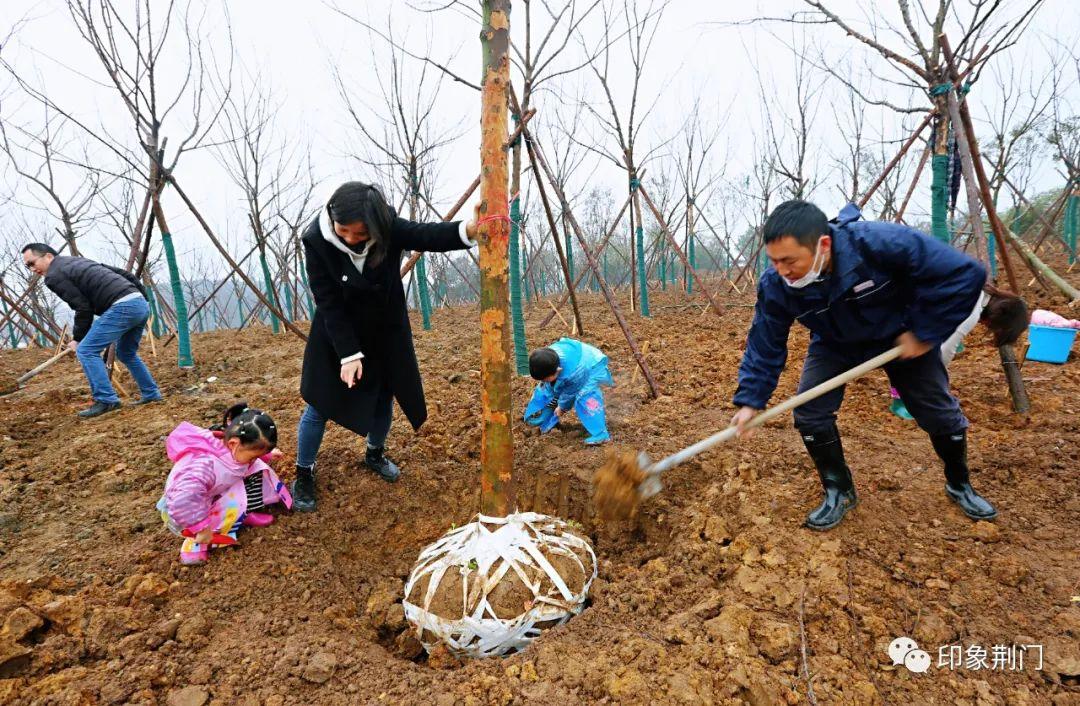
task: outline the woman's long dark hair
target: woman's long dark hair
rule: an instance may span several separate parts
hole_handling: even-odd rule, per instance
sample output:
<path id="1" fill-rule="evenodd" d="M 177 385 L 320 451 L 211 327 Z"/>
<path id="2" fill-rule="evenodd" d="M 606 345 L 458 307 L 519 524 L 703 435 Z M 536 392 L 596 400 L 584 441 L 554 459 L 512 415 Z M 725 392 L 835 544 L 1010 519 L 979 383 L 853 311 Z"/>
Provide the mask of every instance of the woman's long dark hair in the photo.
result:
<path id="1" fill-rule="evenodd" d="M 990 296 L 990 300 L 984 308 L 980 318 L 992 332 L 996 346 L 1009 345 L 1015 342 L 1028 327 L 1029 318 L 1026 304 L 1020 297 L 1013 293 L 1001 290 L 987 283 L 983 289 Z"/>
<path id="2" fill-rule="evenodd" d="M 350 225 L 360 222 L 364 223 L 371 242 L 368 258 L 373 266 L 378 265 L 386 254 L 386 247 L 394 216 L 394 212 L 388 204 L 378 187 L 361 182 L 353 181 L 344 183 L 335 190 L 326 205 L 331 221 L 343 225 Z"/>

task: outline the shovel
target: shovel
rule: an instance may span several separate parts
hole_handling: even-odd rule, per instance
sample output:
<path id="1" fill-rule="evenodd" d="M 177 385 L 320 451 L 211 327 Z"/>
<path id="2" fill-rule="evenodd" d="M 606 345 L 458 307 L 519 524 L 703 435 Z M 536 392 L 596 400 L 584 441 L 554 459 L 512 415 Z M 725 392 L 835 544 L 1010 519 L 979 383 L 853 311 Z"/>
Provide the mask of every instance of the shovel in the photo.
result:
<path id="1" fill-rule="evenodd" d="M 625 519 L 634 515 L 640 503 L 660 492 L 662 488 L 660 477 L 662 473 L 681 464 L 707 450 L 736 436 L 737 427 L 731 426 L 673 454 L 652 465 L 645 453 L 613 455 L 594 476 L 594 503 L 601 517 L 608 519 Z M 758 414 L 745 424 L 745 429 L 755 428 L 770 420 L 845 384 L 899 357 L 901 347 L 895 347 L 847 371 Z"/>
<path id="2" fill-rule="evenodd" d="M 23 387 L 29 380 L 47 369 L 74 351 L 68 348 L 63 348 L 61 351 L 50 358 L 33 369 L 13 380 L 0 383 L 0 396 L 11 394 Z"/>

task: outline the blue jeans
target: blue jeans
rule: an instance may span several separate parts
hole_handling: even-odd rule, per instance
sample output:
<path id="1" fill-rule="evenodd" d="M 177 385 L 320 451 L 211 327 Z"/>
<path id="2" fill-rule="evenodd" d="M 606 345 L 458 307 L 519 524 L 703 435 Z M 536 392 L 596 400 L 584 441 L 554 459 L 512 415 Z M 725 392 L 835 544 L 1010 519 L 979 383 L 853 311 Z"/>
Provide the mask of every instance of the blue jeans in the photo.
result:
<path id="1" fill-rule="evenodd" d="M 313 466 L 324 435 L 327 419 L 309 404 L 305 408 L 299 422 L 297 436 L 297 450 L 296 465 L 308 468 Z M 393 396 L 389 388 L 385 388 L 379 394 L 376 404 L 372 425 L 366 437 L 368 448 L 383 448 L 391 426 Z"/>
<path id="2" fill-rule="evenodd" d="M 115 303 L 94 321 L 87 334 L 78 344 L 76 353 L 89 383 L 93 400 L 109 404 L 118 403 L 119 399 L 109 379 L 107 368 L 101 354 L 108 345 L 115 343 L 116 358 L 127 367 L 138 387 L 143 399 L 157 399 L 162 396 L 151 374 L 136 352 L 149 314 L 147 300 L 141 297 Z"/>
<path id="3" fill-rule="evenodd" d="M 968 428 L 968 421 L 963 414 L 957 400 L 950 392 L 948 374 L 939 350 L 936 346 L 932 351 L 911 360 L 895 360 L 883 366 L 891 385 L 898 391 L 903 402 L 920 427 L 931 435 L 956 434 Z M 805 360 L 798 389 L 800 393 L 850 369 L 891 347 L 891 343 L 883 347 L 875 347 L 864 350 L 837 350 L 812 341 Z M 844 385 L 796 408 L 794 412 L 795 427 L 803 434 L 815 434 L 831 428 L 836 423 L 836 415 L 844 396 Z"/>

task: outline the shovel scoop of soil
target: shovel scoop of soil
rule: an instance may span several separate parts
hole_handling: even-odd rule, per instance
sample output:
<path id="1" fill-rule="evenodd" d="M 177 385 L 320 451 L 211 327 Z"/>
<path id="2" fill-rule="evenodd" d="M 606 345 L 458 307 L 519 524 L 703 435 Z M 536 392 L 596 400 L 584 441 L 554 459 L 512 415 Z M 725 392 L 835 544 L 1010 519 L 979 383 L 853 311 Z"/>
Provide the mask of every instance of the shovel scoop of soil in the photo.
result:
<path id="1" fill-rule="evenodd" d="M 639 462 L 639 455 L 633 451 L 609 454 L 603 466 L 598 470 L 593 479 L 594 491 L 594 505 L 600 518 L 606 520 L 624 520 L 632 518 L 636 514 L 642 499 L 639 486 L 647 477 Z"/>

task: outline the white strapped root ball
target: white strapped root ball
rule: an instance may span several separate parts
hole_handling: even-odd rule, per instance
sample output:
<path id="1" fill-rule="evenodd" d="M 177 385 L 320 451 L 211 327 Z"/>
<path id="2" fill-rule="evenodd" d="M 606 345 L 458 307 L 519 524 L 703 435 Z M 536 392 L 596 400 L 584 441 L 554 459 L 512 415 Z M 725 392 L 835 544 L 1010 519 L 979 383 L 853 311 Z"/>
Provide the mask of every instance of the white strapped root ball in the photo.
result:
<path id="1" fill-rule="evenodd" d="M 559 625 L 581 612 L 597 571 L 595 555 L 588 541 L 574 532 L 563 520 L 535 513 L 516 513 L 501 519 L 479 515 L 472 523 L 453 529 L 422 551 L 405 585 L 403 605 L 406 617 L 427 651 L 442 643 L 455 657 L 485 657 L 509 654 L 525 647 L 545 629 Z"/>

